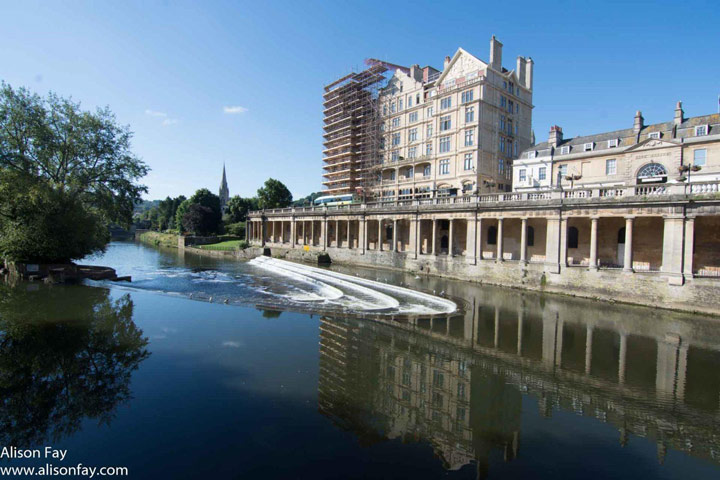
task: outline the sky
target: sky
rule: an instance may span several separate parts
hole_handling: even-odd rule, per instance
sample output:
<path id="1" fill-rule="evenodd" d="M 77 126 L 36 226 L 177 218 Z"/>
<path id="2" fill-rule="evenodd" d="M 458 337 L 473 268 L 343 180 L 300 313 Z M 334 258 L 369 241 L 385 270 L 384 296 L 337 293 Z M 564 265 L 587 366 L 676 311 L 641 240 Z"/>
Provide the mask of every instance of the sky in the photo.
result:
<path id="1" fill-rule="evenodd" d="M 511 2 L 273 1 L 58 1 L 0 0 L 0 80 L 43 94 L 52 91 L 80 102 L 85 110 L 107 105 L 134 133 L 132 150 L 152 168 L 143 182 L 149 187 L 148 200 L 190 194 L 201 187 L 218 191 L 224 162 L 231 195 L 252 196 L 269 176 L 283 181 L 297 199 L 322 188 L 322 86 L 352 70 L 362 68 L 364 58 L 377 58 L 398 64 L 442 67 L 444 57 L 461 47 L 483 60 L 489 60 L 489 41 L 493 33 L 503 44 L 503 65 L 513 70 L 517 55 L 530 56 L 535 61 L 533 126 L 538 142 L 546 140 L 550 125 L 561 125 L 565 138 L 631 127 L 636 109 L 642 111 L 647 124 L 671 120 L 676 102 L 682 100 L 687 117 L 717 112 L 720 87 L 720 10 L 716 1 L 590 2 L 515 1 Z"/>

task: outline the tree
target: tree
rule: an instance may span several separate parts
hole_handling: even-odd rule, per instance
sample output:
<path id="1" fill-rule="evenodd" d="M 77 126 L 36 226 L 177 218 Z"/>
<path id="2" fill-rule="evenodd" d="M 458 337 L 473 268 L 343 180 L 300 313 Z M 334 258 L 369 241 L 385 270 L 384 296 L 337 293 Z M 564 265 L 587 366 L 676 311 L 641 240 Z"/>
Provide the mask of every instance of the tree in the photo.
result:
<path id="1" fill-rule="evenodd" d="M 324 192 L 313 192 L 307 196 L 300 199 L 296 200 L 292 203 L 294 207 L 295 206 L 301 207 L 308 205 L 312 205 L 315 199 L 324 195 Z"/>
<path id="2" fill-rule="evenodd" d="M 249 211 L 258 209 L 258 198 L 245 198 L 238 196 L 234 196 L 228 201 L 227 208 L 227 223 L 233 223 L 244 222 L 246 219 Z"/>
<path id="3" fill-rule="evenodd" d="M 0 256 L 13 261 L 64 262 L 104 250 L 109 238 L 107 227 L 112 222 L 126 227 L 131 223 L 133 210 L 147 188 L 137 183 L 148 171 L 147 166 L 131 152 L 130 143 L 132 135 L 128 127 L 118 125 L 114 116 L 107 107 L 94 112 L 82 111 L 79 104 L 52 94 L 43 98 L 24 89 L 15 90 L 3 82 L 0 86 Z"/>
<path id="4" fill-rule="evenodd" d="M 184 219 L 189 210 L 190 206 L 197 205 L 210 209 L 211 213 L 205 221 L 209 223 L 205 224 L 207 228 L 206 233 L 215 233 L 219 230 L 222 218 L 222 214 L 221 210 L 219 197 L 211 192 L 207 189 L 198 189 L 192 197 L 180 203 L 176 211 L 176 226 L 180 232 L 185 230 Z"/>
<path id="5" fill-rule="evenodd" d="M 216 216 L 211 208 L 198 204 L 191 204 L 183 217 L 183 226 L 185 231 L 192 232 L 201 235 L 205 235 L 216 232 L 217 226 Z"/>
<path id="6" fill-rule="evenodd" d="M 265 209 L 278 208 L 284 208 L 289 206 L 292 202 L 292 194 L 284 184 L 277 180 L 270 178 L 264 184 L 257 192 L 257 196 L 259 204 L 259 208 Z"/>

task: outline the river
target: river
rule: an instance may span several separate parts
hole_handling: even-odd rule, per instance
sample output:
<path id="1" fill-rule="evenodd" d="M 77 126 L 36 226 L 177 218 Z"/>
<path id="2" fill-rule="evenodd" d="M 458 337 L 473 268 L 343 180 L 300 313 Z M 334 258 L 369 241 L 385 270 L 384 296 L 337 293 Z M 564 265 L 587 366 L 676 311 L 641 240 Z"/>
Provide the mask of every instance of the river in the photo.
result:
<path id="1" fill-rule="evenodd" d="M 0 371 L 3 405 L 0 415 L 2 446 L 67 449 L 66 459 L 51 461 L 55 465 L 127 466 L 131 478 L 411 478 L 719 478 L 720 470 L 720 320 L 653 309 L 512 290 L 385 271 L 343 267 L 316 270 L 281 262 L 235 262 L 117 241 L 103 255 L 89 260 L 133 277 L 132 283 L 47 286 L 34 283 L 0 284 Z M 0 459 L 0 466 L 45 465 L 43 459 Z"/>

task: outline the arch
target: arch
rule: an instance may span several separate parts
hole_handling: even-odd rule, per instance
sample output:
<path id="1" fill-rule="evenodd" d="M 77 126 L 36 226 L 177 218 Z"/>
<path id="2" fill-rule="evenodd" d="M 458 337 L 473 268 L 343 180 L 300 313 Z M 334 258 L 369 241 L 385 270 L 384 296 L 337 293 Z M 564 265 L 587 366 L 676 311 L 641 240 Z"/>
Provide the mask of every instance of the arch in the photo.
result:
<path id="1" fill-rule="evenodd" d="M 526 244 L 529 248 L 530 247 L 534 246 L 534 229 L 532 226 L 528 226 L 527 229 L 526 240 Z"/>
<path id="2" fill-rule="evenodd" d="M 577 228 L 573 226 L 568 228 L 567 248 L 578 248 L 579 240 L 579 232 Z"/>
<path id="3" fill-rule="evenodd" d="M 666 168 L 662 165 L 658 163 L 649 163 L 644 165 L 638 170 L 637 175 L 637 180 L 640 182 L 666 182 L 668 174 Z"/>
<path id="4" fill-rule="evenodd" d="M 488 227 L 487 236 L 487 244 L 490 245 L 496 245 L 497 243 L 497 227 L 493 226 Z"/>
<path id="5" fill-rule="evenodd" d="M 625 244 L 626 231 L 625 227 L 623 227 L 618 230 L 618 234 L 617 243 L 620 244 Z"/>

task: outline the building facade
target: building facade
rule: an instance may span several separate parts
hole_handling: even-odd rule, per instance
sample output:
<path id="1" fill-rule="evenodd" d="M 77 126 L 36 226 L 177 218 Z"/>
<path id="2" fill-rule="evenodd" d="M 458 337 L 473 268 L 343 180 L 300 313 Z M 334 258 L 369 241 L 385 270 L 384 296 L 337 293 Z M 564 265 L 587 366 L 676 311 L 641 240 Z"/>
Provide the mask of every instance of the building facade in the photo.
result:
<path id="1" fill-rule="evenodd" d="M 598 188 L 606 195 L 618 195 L 626 187 L 636 186 L 640 194 L 662 193 L 679 184 L 715 182 L 720 178 L 720 115 L 714 114 L 685 119 L 681 103 L 677 103 L 673 120 L 668 122 L 646 125 L 641 112 L 637 111 L 632 128 L 594 135 L 564 139 L 562 129 L 556 125 L 551 128 L 548 140 L 527 149 L 513 163 L 513 190 L 519 192 L 528 192 L 573 187 Z"/>
<path id="2" fill-rule="evenodd" d="M 461 195 L 511 190 L 511 159 L 531 145 L 533 62 L 530 58 L 518 57 L 515 70 L 502 68 L 502 44 L 493 36 L 490 43 L 490 61 L 484 62 L 460 47 L 452 58 L 446 57 L 442 71 L 416 65 L 408 69 L 397 69 L 379 95 L 382 121 L 381 164 L 376 170 L 377 182 L 373 188 L 374 198 L 386 201 Z"/>

